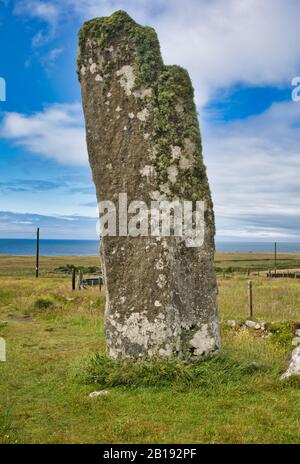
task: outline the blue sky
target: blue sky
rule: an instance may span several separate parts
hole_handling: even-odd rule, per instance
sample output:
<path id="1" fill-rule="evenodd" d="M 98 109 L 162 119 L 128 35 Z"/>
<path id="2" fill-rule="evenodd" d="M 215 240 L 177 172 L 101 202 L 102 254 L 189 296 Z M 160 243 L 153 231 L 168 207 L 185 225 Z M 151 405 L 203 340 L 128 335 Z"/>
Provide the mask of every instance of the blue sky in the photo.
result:
<path id="1" fill-rule="evenodd" d="M 300 74 L 300 0 L 187 0 L 183 3 L 178 0 L 119 0 L 48 0 L 0 0 L 0 36 L 1 42 L 0 76 L 5 79 L 7 88 L 6 102 L 0 102 L 0 238 L 33 238 L 36 225 L 41 225 L 44 238 L 97 238 L 95 225 L 97 213 L 95 193 L 87 160 L 79 86 L 76 73 L 77 33 L 82 22 L 95 16 L 104 16 L 123 8 L 138 22 L 154 26 L 158 33 L 165 64 L 180 64 L 188 69 L 193 81 L 201 126 L 205 158 L 215 206 L 218 240 L 263 240 L 300 241 L 299 173 L 300 169 L 300 103 L 291 101 L 292 79 Z"/>

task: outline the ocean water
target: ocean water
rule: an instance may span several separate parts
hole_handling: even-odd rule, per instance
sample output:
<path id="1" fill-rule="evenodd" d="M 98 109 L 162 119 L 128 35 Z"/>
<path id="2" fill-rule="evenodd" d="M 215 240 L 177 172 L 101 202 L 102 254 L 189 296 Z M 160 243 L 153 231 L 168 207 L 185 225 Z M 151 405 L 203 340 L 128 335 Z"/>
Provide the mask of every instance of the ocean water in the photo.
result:
<path id="1" fill-rule="evenodd" d="M 99 242 L 95 240 L 62 240 L 40 239 L 40 256 L 98 256 Z M 0 239 L 0 254 L 7 254 L 23 256 L 31 256 L 36 254 L 36 241 L 29 239 Z"/>
<path id="2" fill-rule="evenodd" d="M 40 252 L 41 256 L 94 256 L 98 255 L 99 242 L 96 240 L 52 240 L 40 240 Z M 217 242 L 216 247 L 217 251 L 222 252 L 254 252 L 274 252 L 274 242 Z M 25 256 L 30 256 L 35 255 L 36 244 L 35 240 L 25 239 L 0 239 L 0 254 L 7 254 Z M 292 253 L 300 253 L 300 243 L 282 242 L 277 242 L 277 252 Z"/>

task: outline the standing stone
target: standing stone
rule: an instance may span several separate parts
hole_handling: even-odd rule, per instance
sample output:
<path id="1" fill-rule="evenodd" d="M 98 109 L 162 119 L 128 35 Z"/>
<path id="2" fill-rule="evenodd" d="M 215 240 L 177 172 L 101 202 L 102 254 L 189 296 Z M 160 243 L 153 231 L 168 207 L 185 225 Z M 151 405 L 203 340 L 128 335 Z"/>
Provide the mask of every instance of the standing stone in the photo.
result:
<path id="1" fill-rule="evenodd" d="M 183 237 L 127 236 L 103 236 L 101 244 L 101 258 L 106 286 L 105 329 L 109 355 L 113 357 L 129 357 L 174 356 L 186 359 L 214 352 L 220 345 L 217 311 L 217 287 L 213 263 L 214 253 L 214 214 L 206 172 L 203 162 L 201 141 L 191 82 L 187 71 L 177 66 L 164 66 L 158 40 L 154 29 L 136 24 L 125 12 L 119 11 L 108 17 L 94 19 L 85 23 L 79 33 L 78 75 L 81 85 L 89 158 L 97 193 L 98 202 L 110 200 L 118 207 L 119 193 L 127 193 L 129 203 L 134 200 L 144 201 L 149 206 L 153 200 L 205 201 L 204 244 L 200 247 L 188 247 Z"/>

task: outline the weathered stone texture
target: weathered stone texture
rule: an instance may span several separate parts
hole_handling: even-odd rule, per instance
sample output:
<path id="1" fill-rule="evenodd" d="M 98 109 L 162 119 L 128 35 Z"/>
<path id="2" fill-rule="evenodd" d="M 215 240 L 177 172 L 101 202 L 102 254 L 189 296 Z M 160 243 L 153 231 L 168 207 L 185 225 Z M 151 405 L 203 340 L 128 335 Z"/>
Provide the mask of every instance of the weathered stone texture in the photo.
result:
<path id="1" fill-rule="evenodd" d="M 111 17 L 93 19 L 84 24 L 79 34 L 78 74 L 81 84 L 89 157 L 97 193 L 98 200 L 113 200 L 117 205 L 119 193 L 126 192 L 129 200 L 143 200 L 149 205 L 152 199 L 205 200 L 205 244 L 199 248 L 187 248 L 185 243 L 180 237 L 104 237 L 101 244 L 101 258 L 105 276 L 107 297 L 106 310 L 106 334 L 109 354 L 113 357 L 127 356 L 134 357 L 159 355 L 184 357 L 199 356 L 215 351 L 220 346 L 217 313 L 217 288 L 213 264 L 214 248 L 214 215 L 208 182 L 202 158 L 202 149 L 197 115 L 193 99 L 193 90 L 187 71 L 177 66 L 163 66 L 158 40 L 154 29 L 137 25 L 125 12 L 116 12 Z"/>
<path id="2" fill-rule="evenodd" d="M 284 380 L 294 376 L 300 376 L 300 347 L 298 347 L 293 350 L 289 366 L 285 373 L 281 375 L 283 376 L 279 379 Z"/>

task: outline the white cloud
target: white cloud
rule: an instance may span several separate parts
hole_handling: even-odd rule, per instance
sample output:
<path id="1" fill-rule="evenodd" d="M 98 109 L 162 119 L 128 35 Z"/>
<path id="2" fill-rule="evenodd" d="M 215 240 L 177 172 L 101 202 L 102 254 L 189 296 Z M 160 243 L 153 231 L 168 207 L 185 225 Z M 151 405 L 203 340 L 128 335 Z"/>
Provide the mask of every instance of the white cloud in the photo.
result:
<path id="1" fill-rule="evenodd" d="M 90 239 L 97 240 L 98 238 L 96 231 L 97 217 L 89 216 L 72 215 L 68 216 L 31 213 L 24 213 L 8 211 L 0 211 L 0 238 L 14 238 L 27 238 L 34 239 L 36 235 L 36 227 L 39 226 L 42 231 L 42 239 L 78 239 L 78 231 L 80 231 L 80 239 Z M 29 255 L 32 251 L 28 248 Z M 95 255 L 97 247 L 95 245 Z M 74 224 L 76 222 L 76 228 Z"/>
<path id="2" fill-rule="evenodd" d="M 62 53 L 64 49 L 62 48 L 55 48 L 49 51 L 48 55 L 47 59 L 52 63 L 56 60 L 58 56 Z"/>
<path id="3" fill-rule="evenodd" d="M 54 38 L 56 32 L 56 28 L 60 13 L 59 6 L 53 2 L 47 2 L 39 0 L 22 0 L 15 3 L 14 14 L 20 16 L 25 19 L 32 18 L 38 19 L 41 22 L 47 24 L 46 28 L 41 29 L 33 36 L 32 40 L 32 44 L 34 48 L 40 47 L 47 43 Z"/>
<path id="4" fill-rule="evenodd" d="M 218 90 L 240 83 L 257 86 L 264 85 L 272 85 L 277 86 L 290 85 L 291 78 L 299 74 L 300 60 L 300 49 L 297 45 L 300 41 L 299 15 L 300 9 L 299 0 L 186 0 L 183 5 L 182 0 L 174 0 L 167 2 L 163 0 L 79 0 L 51 1 L 25 0 L 17 3 L 15 12 L 32 18 L 34 17 L 48 23 L 52 33 L 60 17 L 75 15 L 83 21 L 93 17 L 109 15 L 119 9 L 126 10 L 137 22 L 154 26 L 158 33 L 164 59 L 167 64 L 178 64 L 189 69 L 196 91 L 196 96 L 198 104 L 204 104 L 216 94 Z M 49 32 L 40 30 L 33 39 L 34 46 L 39 46 L 49 39 Z"/>
<path id="5" fill-rule="evenodd" d="M 0 126 L 0 136 L 11 141 L 15 144 L 24 148 L 28 151 L 65 164 L 78 165 L 87 164 L 87 154 L 84 130 L 83 126 L 81 105 L 77 104 L 68 104 L 62 105 L 56 104 L 48 107 L 43 111 L 30 115 L 26 115 L 14 112 L 5 113 Z"/>
<path id="6" fill-rule="evenodd" d="M 300 223 L 300 206 L 299 202 L 300 188 L 299 180 L 300 164 L 300 139 L 299 134 L 300 104 L 289 102 L 275 104 L 262 114 L 245 119 L 216 125 L 210 121 L 203 121 L 202 128 L 205 161 L 207 165 L 215 206 L 219 236 L 258 237 L 276 236 L 299 237 Z"/>
<path id="7" fill-rule="evenodd" d="M 27 0 L 23 1 L 17 1 L 14 10 L 15 14 L 28 17 L 37 18 L 43 21 L 51 24 L 55 24 L 58 19 L 59 15 L 59 10 L 58 3 L 56 6 L 55 2 L 48 2 L 37 0 Z"/>
<path id="8" fill-rule="evenodd" d="M 47 43 L 51 38 L 51 34 L 46 33 L 42 30 L 40 30 L 33 36 L 32 40 L 32 44 L 34 48 L 37 48 Z"/>
<path id="9" fill-rule="evenodd" d="M 300 41 L 300 30 L 299 26 L 300 6 L 297 0 L 186 0 L 183 5 L 182 0 L 174 0 L 167 2 L 160 0 L 149 1 L 143 0 L 102 0 L 67 0 L 59 5 L 66 11 L 74 11 L 83 19 L 110 14 L 117 9 L 127 10 L 132 17 L 142 23 L 154 26 L 158 33 L 164 59 L 167 64 L 179 64 L 189 70 L 194 83 L 198 103 L 204 104 L 221 88 L 229 87 L 238 83 L 253 85 L 289 85 L 292 77 L 299 74 L 300 60 L 300 49 L 297 45 Z"/>

